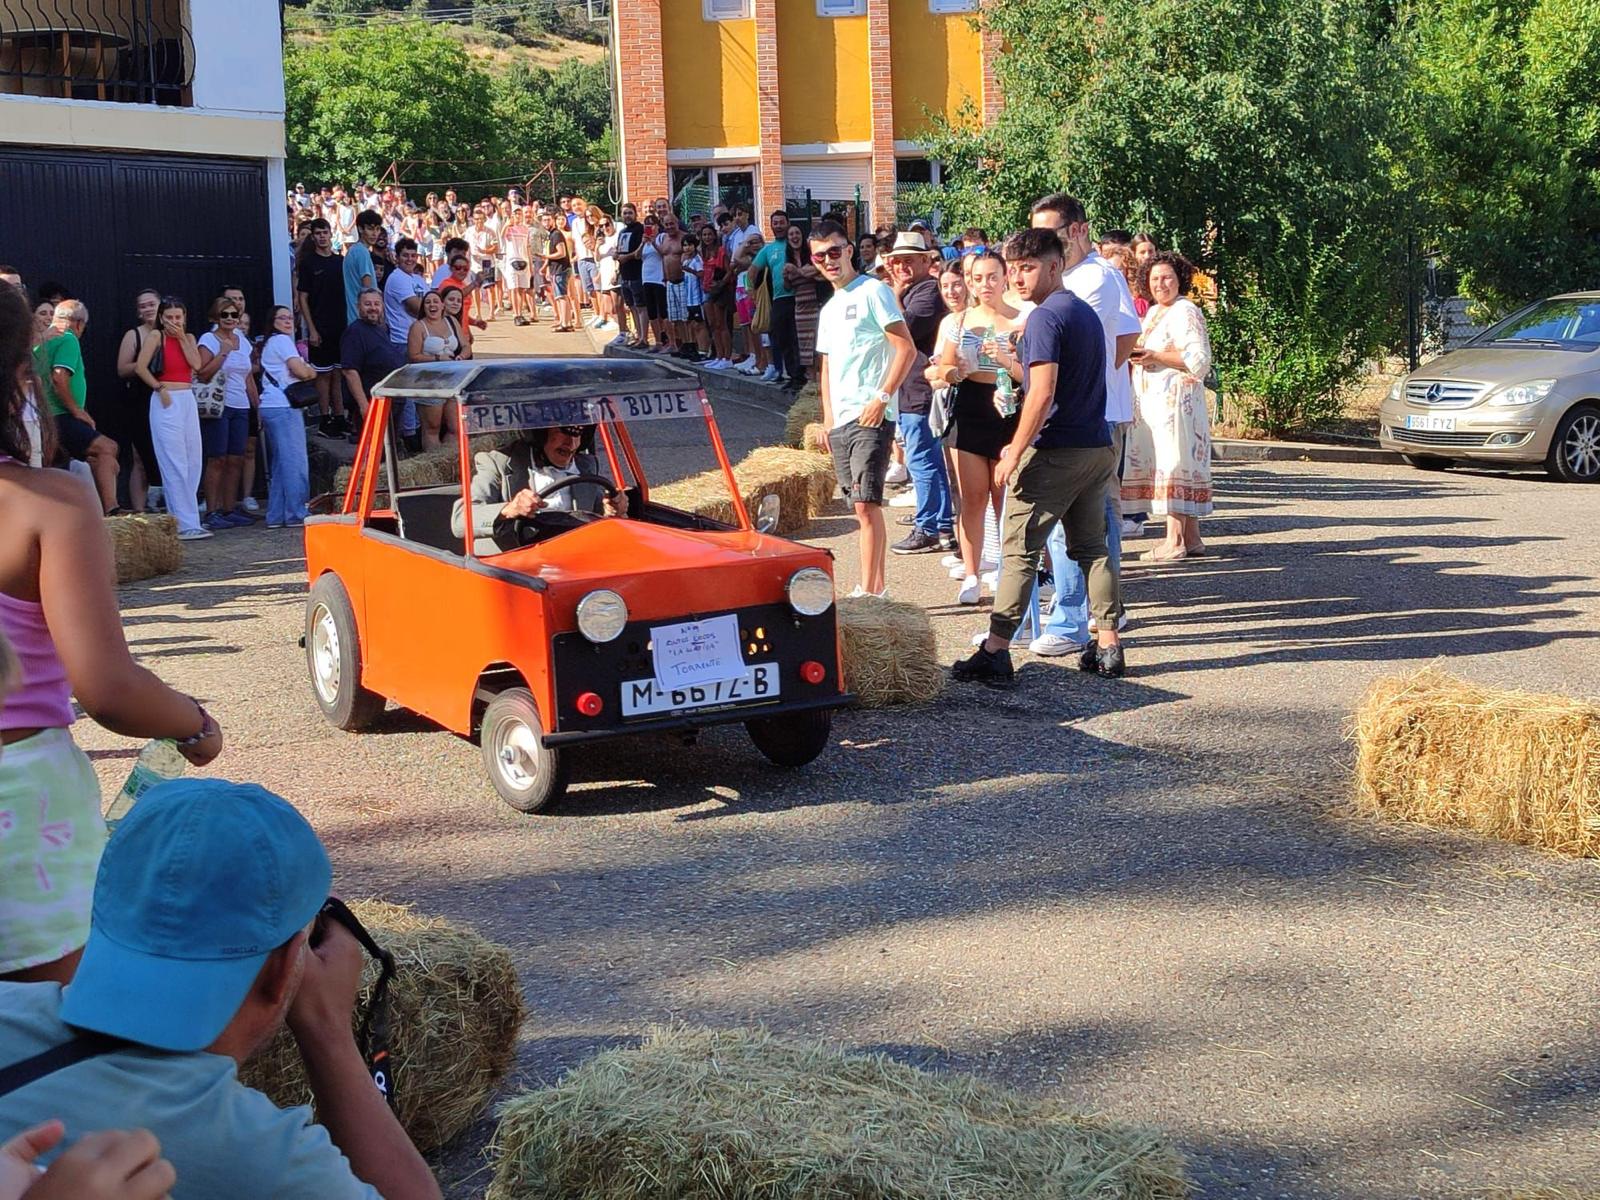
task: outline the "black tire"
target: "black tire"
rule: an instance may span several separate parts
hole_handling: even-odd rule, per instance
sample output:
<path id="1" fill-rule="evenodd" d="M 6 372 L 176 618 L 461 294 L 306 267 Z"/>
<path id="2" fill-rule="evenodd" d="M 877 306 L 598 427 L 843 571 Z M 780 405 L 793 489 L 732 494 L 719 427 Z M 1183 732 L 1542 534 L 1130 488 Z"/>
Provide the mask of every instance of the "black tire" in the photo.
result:
<path id="1" fill-rule="evenodd" d="M 558 800 L 567 788 L 567 769 L 562 751 L 541 745 L 542 725 L 537 707 L 528 689 L 517 687 L 500 692 L 487 706 L 481 723 L 480 742 L 485 768 L 496 791 L 507 804 L 521 813 L 538 812 Z"/>
<path id="2" fill-rule="evenodd" d="M 317 704 L 331 724 L 343 730 L 354 731 L 368 727 L 384 712 L 385 699 L 360 685 L 362 660 L 355 617 L 346 591 L 336 575 L 323 574 L 310 589 L 306 605 L 305 646 L 308 672 Z"/>
<path id="3" fill-rule="evenodd" d="M 829 744 L 833 710 L 824 709 L 746 721 L 745 727 L 757 749 L 774 765 L 784 768 L 794 768 L 806 765 L 818 757 Z"/>
<path id="4" fill-rule="evenodd" d="M 1441 471 L 1449 469 L 1453 464 L 1453 460 L 1433 455 L 1413 455 L 1407 454 L 1402 456 L 1407 463 L 1417 469 L 1427 471 Z"/>
<path id="5" fill-rule="evenodd" d="M 1581 404 L 1574 407 L 1563 416 L 1553 437 L 1546 463 L 1547 472 L 1558 481 L 1572 483 L 1600 483 L 1600 407 L 1590 404 Z"/>

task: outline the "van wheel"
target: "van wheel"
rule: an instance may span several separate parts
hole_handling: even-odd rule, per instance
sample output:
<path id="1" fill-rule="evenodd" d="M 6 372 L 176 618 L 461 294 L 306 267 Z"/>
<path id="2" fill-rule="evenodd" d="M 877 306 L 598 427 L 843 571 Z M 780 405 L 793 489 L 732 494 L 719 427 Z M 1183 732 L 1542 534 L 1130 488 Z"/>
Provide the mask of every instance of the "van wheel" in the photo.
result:
<path id="1" fill-rule="evenodd" d="M 1402 455 L 1405 462 L 1417 469 L 1427 471 L 1443 471 L 1453 466 L 1453 460 L 1431 455 Z"/>
<path id="2" fill-rule="evenodd" d="M 832 710 L 824 709 L 744 722 L 746 729 L 757 749 L 772 763 L 782 768 L 793 768 L 805 765 L 817 758 L 828 745 L 831 732 Z"/>
<path id="3" fill-rule="evenodd" d="M 319 707 L 330 722 L 341 730 L 354 731 L 369 727 L 384 711 L 385 700 L 360 684 L 362 664 L 356 622 L 348 594 L 335 574 L 324 574 L 314 583 L 307 598 L 305 640 L 308 671 Z"/>
<path id="4" fill-rule="evenodd" d="M 1575 407 L 1563 416 L 1554 434 L 1546 464 L 1547 471 L 1555 479 L 1563 482 L 1582 483 L 1600 482 L 1600 409 L 1589 404 Z"/>
<path id="5" fill-rule="evenodd" d="M 542 745 L 542 726 L 536 705 L 528 689 L 517 687 L 500 692 L 488 705 L 482 719 L 480 742 L 486 769 L 495 789 L 504 801 L 519 812 L 532 813 L 540 811 L 561 797 L 567 787 L 567 772 L 562 752 Z"/>

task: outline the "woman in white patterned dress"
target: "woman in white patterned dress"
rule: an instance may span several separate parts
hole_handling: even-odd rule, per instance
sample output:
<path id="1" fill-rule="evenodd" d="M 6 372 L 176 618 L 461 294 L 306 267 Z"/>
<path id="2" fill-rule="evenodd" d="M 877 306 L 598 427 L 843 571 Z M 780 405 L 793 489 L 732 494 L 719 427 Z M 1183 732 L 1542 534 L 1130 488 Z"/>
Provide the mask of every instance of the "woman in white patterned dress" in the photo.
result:
<path id="1" fill-rule="evenodd" d="M 1159 563 L 1205 554 L 1198 519 L 1212 512 L 1211 440 L 1204 382 L 1211 369 L 1212 353 L 1204 312 L 1186 296 L 1194 272 L 1191 264 L 1172 252 L 1159 252 L 1143 269 L 1154 302 L 1145 316 L 1139 344 L 1132 354 L 1136 418 L 1129 432 L 1122 488 L 1124 505 L 1167 518 L 1167 538 L 1144 557 Z"/>

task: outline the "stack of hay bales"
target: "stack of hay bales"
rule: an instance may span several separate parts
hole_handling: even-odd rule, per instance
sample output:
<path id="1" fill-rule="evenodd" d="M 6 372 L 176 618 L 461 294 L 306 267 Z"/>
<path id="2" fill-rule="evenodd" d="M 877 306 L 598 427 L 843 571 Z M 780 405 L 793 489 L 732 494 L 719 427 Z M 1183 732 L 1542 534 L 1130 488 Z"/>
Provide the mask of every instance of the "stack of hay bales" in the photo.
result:
<path id="1" fill-rule="evenodd" d="M 1368 814 L 1458 829 L 1579 856 L 1600 856 L 1600 705 L 1565 697 L 1490 689 L 1429 668 L 1410 676 L 1381 678 L 1363 699 L 1355 714 L 1357 807 Z"/>
<path id="2" fill-rule="evenodd" d="M 915 605 L 871 597 L 841 598 L 837 604 L 846 688 L 867 708 L 930 701 L 940 694 L 945 684 L 945 673 L 938 661 L 935 634 L 926 611 Z"/>
<path id="3" fill-rule="evenodd" d="M 1050 1197 L 1054 1200 L 1175 1200 L 1188 1194 L 1179 1159 L 1158 1135 L 1075 1113 L 1055 1101 L 1031 1099 L 963 1077 L 930 1074 L 877 1056 L 843 1054 L 819 1044 L 780 1042 L 761 1031 L 656 1030 L 641 1048 L 603 1052 L 550 1088 L 517 1098 L 505 1106 L 494 1144 L 499 1160 L 488 1200 L 725 1200 L 734 1196 L 776 1200 L 834 1200 L 839 1197 L 905 1200 L 987 1200 Z"/>
<path id="4" fill-rule="evenodd" d="M 509 951 L 466 928 L 418 915 L 410 908 L 371 900 L 352 902 L 350 908 L 379 945 L 394 954 L 397 970 L 387 990 L 395 1112 L 416 1146 L 426 1152 L 452 1140 L 480 1116 L 511 1065 L 523 1012 L 520 986 Z M 313 1102 L 299 1054 L 288 1031 L 284 1031 L 240 1071 L 241 1080 L 283 1107 Z M 364 1012 L 379 967 L 368 959 L 357 1012 Z"/>
<path id="5" fill-rule="evenodd" d="M 820 422 L 822 413 L 820 390 L 816 382 L 808 382 L 797 395 L 786 416 L 783 445 L 793 449 L 805 448 L 804 433 L 809 425 Z"/>
<path id="6" fill-rule="evenodd" d="M 400 486 L 404 488 L 435 486 L 459 481 L 459 452 L 455 444 L 451 443 L 400 459 L 397 468 Z M 340 467 L 334 476 L 333 490 L 342 495 L 347 488 L 351 469 L 349 464 Z M 380 472 L 378 482 L 380 490 L 385 490 L 386 476 Z M 488 445 L 474 449 L 490 449 Z"/>
<path id="7" fill-rule="evenodd" d="M 807 452 L 781 447 L 758 448 L 734 467 L 734 477 L 753 521 L 762 496 L 773 494 L 780 499 L 780 517 L 776 532 L 787 535 L 803 531 L 813 518 L 825 510 L 836 484 L 830 464 Z M 720 470 L 712 470 L 651 490 L 651 500 L 730 525 L 736 520 L 725 477 Z"/>
<path id="8" fill-rule="evenodd" d="M 183 559 L 182 544 L 178 539 L 175 519 L 168 515 L 125 515 L 104 518 L 104 524 L 112 547 L 118 584 L 131 582 L 174 572 L 181 566 Z"/>

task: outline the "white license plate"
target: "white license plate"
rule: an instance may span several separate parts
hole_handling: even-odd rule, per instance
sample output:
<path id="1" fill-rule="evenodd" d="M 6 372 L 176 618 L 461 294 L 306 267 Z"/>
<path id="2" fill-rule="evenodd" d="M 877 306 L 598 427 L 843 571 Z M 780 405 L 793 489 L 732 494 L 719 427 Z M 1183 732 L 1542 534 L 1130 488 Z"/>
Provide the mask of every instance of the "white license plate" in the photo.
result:
<path id="1" fill-rule="evenodd" d="M 1442 432 L 1454 432 L 1456 427 L 1456 418 L 1452 416 L 1429 414 L 1405 415 L 1404 428 L 1412 430 Z"/>
<path id="2" fill-rule="evenodd" d="M 654 679 L 624 681 L 621 686 L 621 710 L 624 717 L 773 700 L 779 696 L 780 674 L 777 664 L 761 663 L 748 668 L 741 676 L 731 679 L 685 686 L 670 690 L 662 688 Z"/>

